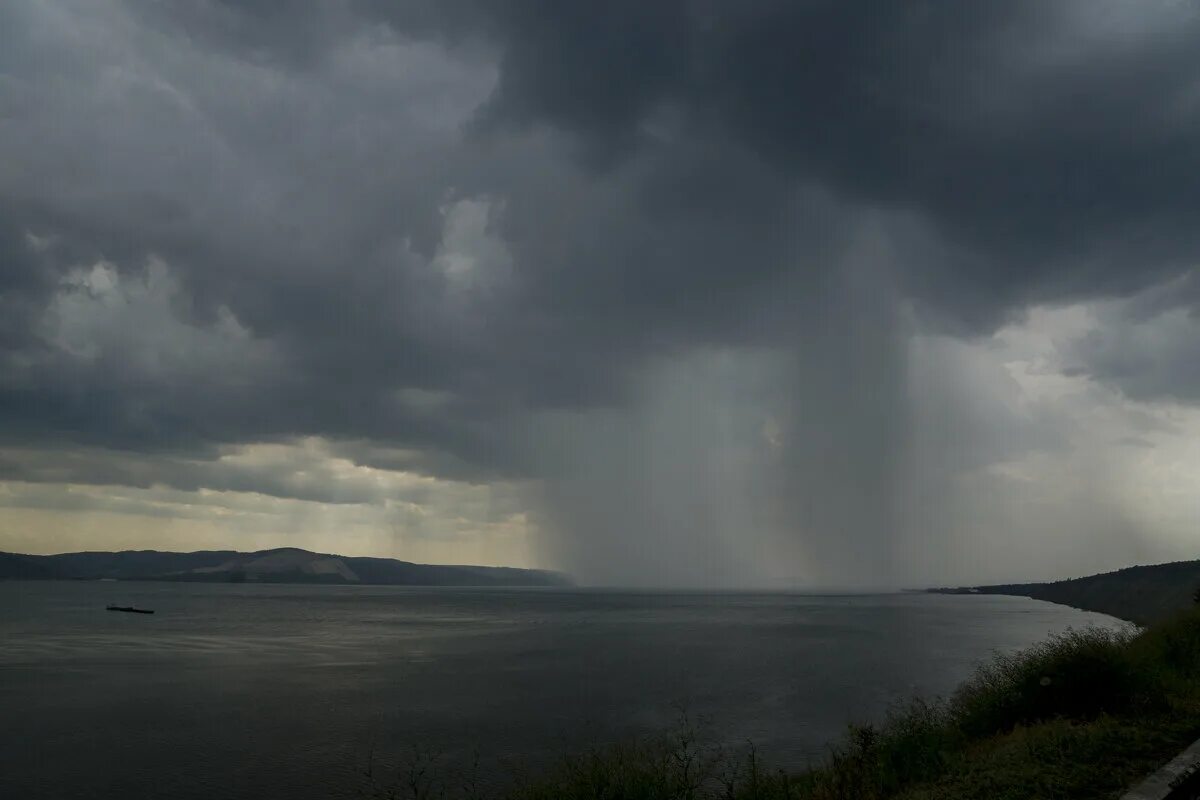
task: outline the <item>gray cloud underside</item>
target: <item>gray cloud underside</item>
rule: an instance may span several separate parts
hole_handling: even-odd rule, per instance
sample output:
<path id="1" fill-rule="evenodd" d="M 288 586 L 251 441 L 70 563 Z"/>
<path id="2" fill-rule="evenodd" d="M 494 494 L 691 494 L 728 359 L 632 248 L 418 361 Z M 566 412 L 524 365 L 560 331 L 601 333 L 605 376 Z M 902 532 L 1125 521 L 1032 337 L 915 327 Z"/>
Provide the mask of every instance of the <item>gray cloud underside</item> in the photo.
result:
<path id="1" fill-rule="evenodd" d="M 568 444 L 592 445 L 592 423 L 553 436 L 537 419 L 629 407 L 673 392 L 639 382 L 647 365 L 700 348 L 750 348 L 782 353 L 760 401 L 781 419 L 785 456 L 762 470 L 788 499 L 778 513 L 824 531 L 810 548 L 828 561 L 885 560 L 912 393 L 901 344 L 918 327 L 981 336 L 1030 303 L 1118 297 L 1104 331 L 1079 346 L 1075 368 L 1143 398 L 1196 399 L 1194 291 L 1152 294 L 1193 269 L 1200 184 L 1200 14 L 1192 4 L 1166 2 L 684 2 L 337 2 L 299 13 L 250 2 L 149 3 L 105 1 L 44 6 L 16 1 L 0 11 L 0 436 L 13 446 L 72 445 L 185 459 L 210 458 L 219 444 L 312 436 L 357 443 L 353 458 L 467 480 L 552 476 L 579 466 Z M 550 485 L 549 516 L 567 528 L 583 524 L 574 488 Z M 166 470 L 169 486 L 220 488 L 234 476 L 179 477 Z M 617 436 L 609 445 L 614 465 L 637 459 L 638 441 Z M 107 465 L 93 480 L 146 483 L 137 469 Z M 5 476 L 41 480 L 36 463 L 7 460 Z M 640 531 L 667 524 L 650 514 L 620 522 Z M 469 287 L 457 284 L 453 264 L 470 264 Z"/>

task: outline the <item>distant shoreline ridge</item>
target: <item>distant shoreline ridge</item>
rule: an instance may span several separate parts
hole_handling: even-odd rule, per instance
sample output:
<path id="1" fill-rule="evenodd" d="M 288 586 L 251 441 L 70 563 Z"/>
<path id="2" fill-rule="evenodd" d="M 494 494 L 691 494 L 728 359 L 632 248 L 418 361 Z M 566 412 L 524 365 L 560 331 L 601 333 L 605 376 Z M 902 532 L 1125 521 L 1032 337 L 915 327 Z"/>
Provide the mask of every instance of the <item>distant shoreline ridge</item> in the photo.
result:
<path id="1" fill-rule="evenodd" d="M 36 555 L 0 552 L 0 580 L 148 580 L 223 583 L 286 583 L 344 585 L 454 586 L 496 587 L 501 586 L 573 586 L 570 576 L 553 571 L 508 567 L 421 564 L 388 558 L 345 556 L 319 553 L 288 547 L 250 552 L 222 551 L 171 552 L 148 550 L 75 552 L 50 555 Z"/>
<path id="2" fill-rule="evenodd" d="M 1200 559 L 1151 565 L 1139 565 L 1097 575 L 1051 582 L 926 589 L 929 593 L 1022 596 L 1068 606 L 1082 610 L 1102 613 L 1143 626 L 1154 624 L 1194 605 L 1200 591 Z"/>

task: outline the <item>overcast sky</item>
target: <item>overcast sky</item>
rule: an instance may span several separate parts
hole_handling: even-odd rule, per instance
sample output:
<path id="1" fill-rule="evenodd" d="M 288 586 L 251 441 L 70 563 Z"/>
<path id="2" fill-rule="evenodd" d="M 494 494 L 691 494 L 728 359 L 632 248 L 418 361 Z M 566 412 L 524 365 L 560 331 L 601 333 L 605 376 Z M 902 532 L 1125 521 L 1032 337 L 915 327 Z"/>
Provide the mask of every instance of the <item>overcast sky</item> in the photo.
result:
<path id="1" fill-rule="evenodd" d="M 43 553 L 85 549 L 254 549 L 283 545 L 427 561 L 563 568 L 587 583 L 725 586 L 916 585 L 1055 578 L 1200 554 L 1200 6 L 1189 0 L 927 0 L 920 2 L 820 0 L 334 0 L 296 4 L 224 0 L 7 0 L 0 5 L 0 550 Z"/>

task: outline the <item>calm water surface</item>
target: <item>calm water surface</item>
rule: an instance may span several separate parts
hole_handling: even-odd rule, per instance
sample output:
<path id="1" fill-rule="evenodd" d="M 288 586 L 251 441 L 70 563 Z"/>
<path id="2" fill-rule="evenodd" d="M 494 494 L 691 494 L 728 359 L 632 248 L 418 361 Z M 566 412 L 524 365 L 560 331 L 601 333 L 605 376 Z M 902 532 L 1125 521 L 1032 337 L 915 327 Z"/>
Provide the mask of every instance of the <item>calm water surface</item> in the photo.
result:
<path id="1" fill-rule="evenodd" d="M 1016 650 L 1070 627 L 1120 624 L 1109 618 L 1021 598 L 903 595 L 820 597 L 782 594 L 704 594 L 76 582 L 0 584 L 0 798 L 274 798 L 354 797 L 370 753 L 384 765 L 403 760 L 413 745 L 442 752 L 448 762 L 469 760 L 478 749 L 486 773 L 498 775 L 522 761 L 535 769 L 561 752 L 672 725 L 679 705 L 708 720 L 714 734 L 734 745 L 750 740 L 777 766 L 801 767 L 820 756 L 848 722 L 875 719 L 897 698 L 947 693 L 993 650 Z M 156 608 L 154 616 L 105 612 L 108 603 Z"/>

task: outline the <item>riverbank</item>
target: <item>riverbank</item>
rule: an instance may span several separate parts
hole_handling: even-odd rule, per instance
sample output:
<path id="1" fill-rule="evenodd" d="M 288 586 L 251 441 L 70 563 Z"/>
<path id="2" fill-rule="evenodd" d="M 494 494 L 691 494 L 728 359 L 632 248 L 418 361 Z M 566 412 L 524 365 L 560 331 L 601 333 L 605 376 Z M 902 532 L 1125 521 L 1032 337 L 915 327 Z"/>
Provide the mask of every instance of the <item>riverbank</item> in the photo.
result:
<path id="1" fill-rule="evenodd" d="M 656 800 L 699 800 L 710 797 L 743 800 L 943 800 L 1115 797 L 1200 737 L 1200 611 L 1191 610 L 1141 632 L 1116 632 L 1093 629 L 1071 632 L 1014 655 L 996 657 L 945 702 L 916 701 L 893 712 L 883 724 L 853 728 L 819 768 L 793 775 L 763 765 L 750 748 L 736 753 L 705 745 L 701 734 L 686 721 L 673 734 L 654 740 L 596 750 L 564 761 L 558 770 L 498 794 L 508 800 L 593 800 L 597 798 Z M 398 794 L 384 794 L 393 787 L 374 786 L 381 797 L 486 796 L 467 781 L 450 785 L 431 775 L 410 775 Z"/>
<path id="2" fill-rule="evenodd" d="M 1193 560 L 1151 565 L 1139 565 L 1107 573 L 1046 583 L 1005 584 L 971 587 L 929 589 L 931 593 L 954 594 L 984 594 L 1022 596 L 1068 606 L 1082 610 L 1101 613 L 1145 626 L 1168 618 L 1192 606 L 1200 589 L 1200 561 Z"/>

